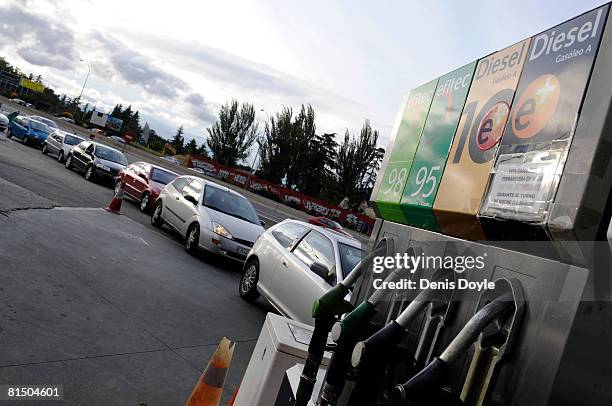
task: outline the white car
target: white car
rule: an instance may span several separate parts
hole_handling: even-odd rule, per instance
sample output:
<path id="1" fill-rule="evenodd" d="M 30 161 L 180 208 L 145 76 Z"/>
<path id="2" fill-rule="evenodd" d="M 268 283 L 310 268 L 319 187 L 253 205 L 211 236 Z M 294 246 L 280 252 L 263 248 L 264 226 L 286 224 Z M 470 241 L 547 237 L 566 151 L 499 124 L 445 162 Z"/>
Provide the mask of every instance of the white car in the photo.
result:
<path id="1" fill-rule="evenodd" d="M 86 139 L 60 130 L 56 130 L 50 134 L 44 142 L 42 148 L 42 153 L 46 155 L 49 153 L 56 155 L 59 162 L 64 162 L 66 157 L 67 157 L 75 145 L 79 144 Z"/>
<path id="2" fill-rule="evenodd" d="M 0 112 L 0 132 L 4 132 L 8 127 L 9 126 L 9 122 L 8 118 L 4 114 Z"/>
<path id="3" fill-rule="evenodd" d="M 259 218 L 250 202 L 240 194 L 230 189 L 194 176 L 180 176 L 164 187 L 156 201 L 154 210 L 151 219 L 151 223 L 158 228 L 165 224 L 169 225 L 185 238 L 185 250 L 192 255 L 202 248 L 207 252 L 222 255 L 234 260 L 243 261 L 256 240 L 264 230 L 263 223 Z"/>
<path id="4" fill-rule="evenodd" d="M 313 302 L 346 277 L 362 258 L 363 252 L 359 241 L 336 232 L 303 222 L 292 220 L 286 220 L 269 228 L 258 239 L 248 255 L 239 287 L 239 295 L 247 301 L 254 301 L 261 295 L 282 314 L 300 322 L 312 325 L 314 321 L 311 314 Z"/>

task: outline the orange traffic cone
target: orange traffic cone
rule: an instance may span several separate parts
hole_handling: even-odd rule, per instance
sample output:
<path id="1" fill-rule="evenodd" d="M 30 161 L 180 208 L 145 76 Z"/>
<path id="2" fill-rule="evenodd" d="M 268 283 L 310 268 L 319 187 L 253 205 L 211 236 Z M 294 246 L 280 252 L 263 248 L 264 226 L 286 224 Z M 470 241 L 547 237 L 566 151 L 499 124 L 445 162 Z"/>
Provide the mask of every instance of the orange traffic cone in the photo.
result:
<path id="1" fill-rule="evenodd" d="M 115 194 L 111 202 L 107 208 L 104 209 L 115 214 L 121 214 L 120 211 L 122 203 L 124 193 L 123 188 L 123 182 L 121 182 L 118 189 Z"/>
<path id="2" fill-rule="evenodd" d="M 233 343 L 225 337 L 223 337 L 206 368 L 200 377 L 189 398 L 186 403 L 187 406 L 218 406 L 221 399 L 224 384 L 234 351 L 235 343 Z"/>

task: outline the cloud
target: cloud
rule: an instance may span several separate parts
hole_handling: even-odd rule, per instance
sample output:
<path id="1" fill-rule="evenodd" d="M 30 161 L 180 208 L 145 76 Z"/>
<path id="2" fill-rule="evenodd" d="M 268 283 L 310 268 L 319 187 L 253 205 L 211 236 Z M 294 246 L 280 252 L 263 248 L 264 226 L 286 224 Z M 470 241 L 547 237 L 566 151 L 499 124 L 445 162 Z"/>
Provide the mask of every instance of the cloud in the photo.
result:
<path id="1" fill-rule="evenodd" d="M 77 60 L 75 48 L 75 40 L 73 31 L 60 23 L 54 21 L 47 16 L 41 16 L 28 12 L 25 7 L 11 6 L 0 7 L 0 39 L 4 46 L 15 46 L 18 55 L 31 64 L 39 66 L 48 66 L 63 70 L 71 69 Z"/>
<path id="2" fill-rule="evenodd" d="M 106 55 L 111 65 L 120 77 L 127 82 L 133 84 L 140 86 L 146 91 L 151 94 L 167 98 L 174 98 L 178 95 L 178 91 L 186 91 L 190 87 L 183 80 L 167 72 L 156 65 L 153 59 L 146 56 L 132 49 L 122 42 L 112 36 L 97 32 L 93 36 L 94 40 L 106 49 Z"/>
<path id="3" fill-rule="evenodd" d="M 190 107 L 190 112 L 198 119 L 207 123 L 211 123 L 215 121 L 216 116 L 211 110 L 206 103 L 204 98 L 200 94 L 196 93 L 190 93 L 183 99 Z"/>

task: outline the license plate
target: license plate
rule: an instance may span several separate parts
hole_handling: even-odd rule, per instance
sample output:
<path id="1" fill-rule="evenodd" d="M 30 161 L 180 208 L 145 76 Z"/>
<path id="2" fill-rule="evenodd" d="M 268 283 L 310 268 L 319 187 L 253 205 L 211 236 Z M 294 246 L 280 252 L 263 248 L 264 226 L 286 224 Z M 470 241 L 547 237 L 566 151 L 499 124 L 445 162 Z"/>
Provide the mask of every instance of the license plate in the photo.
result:
<path id="1" fill-rule="evenodd" d="M 239 247 L 238 247 L 236 251 L 238 254 L 246 256 L 248 254 L 249 250 L 245 248 Z"/>

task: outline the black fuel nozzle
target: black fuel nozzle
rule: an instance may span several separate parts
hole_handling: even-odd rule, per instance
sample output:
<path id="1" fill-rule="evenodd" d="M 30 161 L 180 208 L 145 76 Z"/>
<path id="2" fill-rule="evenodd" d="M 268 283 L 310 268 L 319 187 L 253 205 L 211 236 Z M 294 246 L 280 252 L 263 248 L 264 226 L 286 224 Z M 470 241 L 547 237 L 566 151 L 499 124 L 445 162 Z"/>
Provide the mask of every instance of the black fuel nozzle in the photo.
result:
<path id="1" fill-rule="evenodd" d="M 440 356 L 436 358 L 421 371 L 407 382 L 394 387 L 391 395 L 395 404 L 409 405 L 424 404 L 430 403 L 432 393 L 438 392 L 448 377 L 449 367 L 463 355 L 465 354 L 478 337 L 490 323 L 511 313 L 515 305 L 512 294 L 506 293 L 484 306 L 473 316 Z"/>
<path id="2" fill-rule="evenodd" d="M 328 334 L 334 324 L 341 315 L 352 310 L 353 306 L 344 299 L 353 285 L 361 274 L 377 256 L 386 255 L 390 249 L 394 249 L 394 241 L 390 239 L 385 241 L 361 260 L 346 278 L 331 289 L 313 303 L 312 314 L 315 322 L 312 336 L 309 344 L 307 357 L 305 361 L 297 391 L 295 406 L 306 406 L 311 398 L 316 381 L 316 376 L 326 348 Z"/>
<path id="3" fill-rule="evenodd" d="M 351 406 L 370 405 L 375 401 L 376 391 L 372 389 L 378 387 L 386 366 L 397 352 L 397 346 L 405 335 L 407 328 L 416 317 L 423 312 L 438 292 L 434 289 L 426 289 L 421 291 L 402 313 L 393 321 L 389 323 L 382 329 L 364 341 L 357 343 L 354 348 L 351 359 L 352 366 L 358 369 L 356 383 L 348 403 Z M 444 274 L 439 274 L 436 279 L 441 279 Z"/>
<path id="4" fill-rule="evenodd" d="M 377 305 L 387 296 L 388 292 L 381 290 L 376 290 L 370 297 L 348 314 L 332 328 L 332 338 L 337 344 L 326 373 L 325 381 L 318 400 L 319 406 L 334 406 L 342 392 L 351 364 L 351 356 L 354 346 L 360 341 L 372 334 L 374 330 L 370 320 L 377 314 Z M 398 280 L 407 271 L 402 268 L 397 268 L 386 276 L 385 282 Z M 412 256 L 416 256 L 414 248 L 409 248 L 406 253 Z"/>

